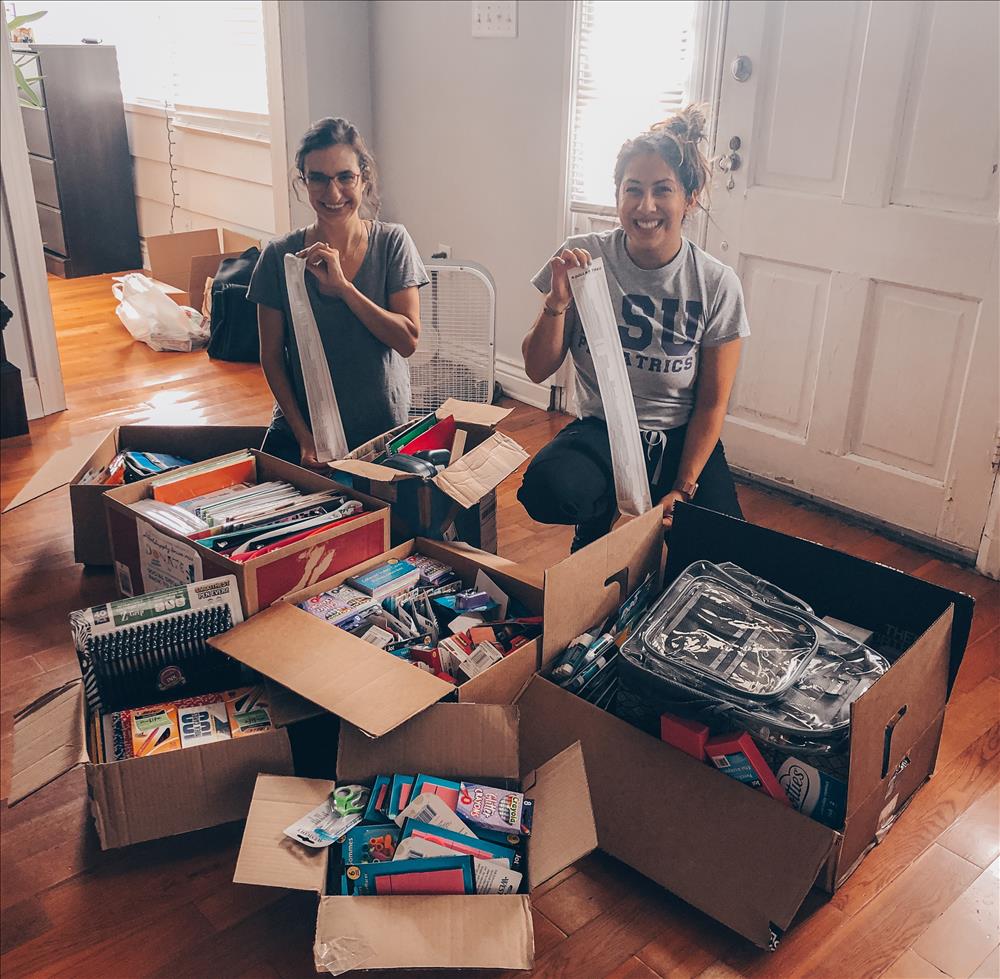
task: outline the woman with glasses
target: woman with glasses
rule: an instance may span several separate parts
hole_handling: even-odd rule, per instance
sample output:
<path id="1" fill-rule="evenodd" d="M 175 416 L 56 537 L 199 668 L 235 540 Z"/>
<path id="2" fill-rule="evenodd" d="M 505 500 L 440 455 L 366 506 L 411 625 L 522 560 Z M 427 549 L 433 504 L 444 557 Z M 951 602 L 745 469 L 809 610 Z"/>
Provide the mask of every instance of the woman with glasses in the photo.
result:
<path id="1" fill-rule="evenodd" d="M 631 390 L 622 394 L 633 398 L 646 457 L 646 467 L 653 503 L 663 503 L 665 528 L 670 526 L 674 504 L 680 499 L 739 518 L 742 513 L 720 438 L 739 359 L 741 339 L 750 335 L 741 286 L 735 272 L 681 235 L 685 218 L 699 203 L 710 175 L 710 164 L 702 150 L 706 119 L 699 109 L 691 106 L 621 146 L 614 172 L 619 228 L 570 238 L 531 281 L 544 296 L 542 307 L 522 345 L 526 374 L 538 384 L 555 372 L 569 353 L 576 367 L 576 393 L 579 416 L 536 455 L 526 471 L 518 497 L 532 518 L 543 523 L 575 525 L 574 551 L 607 533 L 618 516 L 609 439 L 594 361 L 573 303 L 567 272 L 602 256 Z"/>
<path id="2" fill-rule="evenodd" d="M 292 252 L 307 260 L 306 285 L 332 379 L 349 448 L 354 448 L 407 420 L 410 404 L 409 372 L 404 360 L 415 352 L 420 332 L 418 289 L 429 281 L 414 243 L 402 225 L 378 221 L 379 203 L 375 162 L 357 129 L 344 118 L 327 118 L 315 123 L 302 139 L 295 157 L 297 180 L 305 187 L 316 221 L 270 242 L 261 255 L 250 282 L 249 299 L 257 304 L 262 368 L 276 402 L 272 421 L 262 448 L 267 453 L 308 466 L 317 466 L 300 359 L 293 332 L 284 269 L 284 254 Z"/>

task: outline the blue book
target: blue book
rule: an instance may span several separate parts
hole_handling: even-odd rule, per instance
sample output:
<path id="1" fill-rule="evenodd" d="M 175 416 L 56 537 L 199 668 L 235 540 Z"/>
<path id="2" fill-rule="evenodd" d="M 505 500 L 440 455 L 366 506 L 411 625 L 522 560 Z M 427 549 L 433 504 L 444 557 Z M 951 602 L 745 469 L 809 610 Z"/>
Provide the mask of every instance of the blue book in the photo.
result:
<path id="1" fill-rule="evenodd" d="M 420 569 L 406 560 L 391 561 L 358 575 L 348 579 L 346 583 L 378 600 L 414 587 L 419 583 Z"/>

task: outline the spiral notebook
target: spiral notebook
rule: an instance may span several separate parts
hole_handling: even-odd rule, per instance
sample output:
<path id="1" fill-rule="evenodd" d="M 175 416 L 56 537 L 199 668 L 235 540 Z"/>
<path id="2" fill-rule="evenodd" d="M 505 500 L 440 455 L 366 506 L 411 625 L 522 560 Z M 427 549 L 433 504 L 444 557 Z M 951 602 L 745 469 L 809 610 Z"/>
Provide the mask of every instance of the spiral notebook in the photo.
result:
<path id="1" fill-rule="evenodd" d="M 196 582 L 71 613 L 70 622 L 79 659 L 89 708 L 99 713 L 161 702 L 165 695 L 192 696 L 240 685 L 240 664 L 209 646 L 206 640 L 228 630 L 243 620 L 237 584 L 234 575 Z"/>

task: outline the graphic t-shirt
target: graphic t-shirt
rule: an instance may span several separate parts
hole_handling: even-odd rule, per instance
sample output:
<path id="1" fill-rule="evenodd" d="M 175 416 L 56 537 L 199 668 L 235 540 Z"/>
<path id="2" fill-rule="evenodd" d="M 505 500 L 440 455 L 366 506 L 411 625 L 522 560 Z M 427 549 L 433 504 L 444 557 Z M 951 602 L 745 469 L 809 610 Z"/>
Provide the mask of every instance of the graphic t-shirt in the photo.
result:
<path id="1" fill-rule="evenodd" d="M 603 260 L 640 428 L 646 430 L 668 430 L 688 423 L 693 406 L 701 346 L 716 346 L 750 334 L 741 285 L 734 271 L 685 238 L 678 253 L 666 266 L 651 270 L 640 269 L 627 254 L 624 229 L 573 236 L 558 249 L 581 248 Z M 574 306 L 567 311 L 565 328 L 576 371 L 576 399 L 580 417 L 605 417 L 593 361 Z M 543 293 L 549 292 L 552 273 L 547 263 L 531 281 Z"/>

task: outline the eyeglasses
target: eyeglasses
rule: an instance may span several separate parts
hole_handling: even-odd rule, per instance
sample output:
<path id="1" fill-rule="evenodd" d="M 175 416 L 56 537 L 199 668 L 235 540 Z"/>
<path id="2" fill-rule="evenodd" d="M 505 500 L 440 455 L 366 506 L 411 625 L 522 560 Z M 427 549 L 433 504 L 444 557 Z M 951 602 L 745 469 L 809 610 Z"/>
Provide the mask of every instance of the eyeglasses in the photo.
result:
<path id="1" fill-rule="evenodd" d="M 311 171 L 304 176 L 299 178 L 312 190 L 319 191 L 325 191 L 331 182 L 335 181 L 340 189 L 349 190 L 356 186 L 361 175 L 360 172 L 345 170 L 332 176 L 319 172 Z"/>

